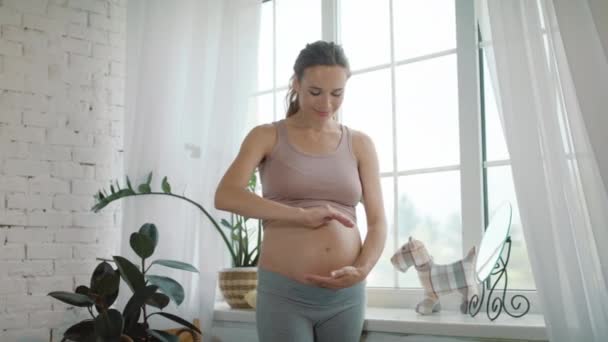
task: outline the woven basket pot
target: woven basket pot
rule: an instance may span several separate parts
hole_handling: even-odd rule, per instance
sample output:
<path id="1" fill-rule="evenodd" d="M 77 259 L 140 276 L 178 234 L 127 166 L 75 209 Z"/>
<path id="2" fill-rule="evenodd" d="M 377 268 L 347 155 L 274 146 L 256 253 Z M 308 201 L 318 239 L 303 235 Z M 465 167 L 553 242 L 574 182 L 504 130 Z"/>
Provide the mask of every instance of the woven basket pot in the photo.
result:
<path id="1" fill-rule="evenodd" d="M 253 308 L 244 300 L 244 295 L 250 291 L 257 288 L 257 267 L 239 267 L 235 268 L 227 268 L 219 271 L 219 286 L 223 296 L 231 308 Z"/>

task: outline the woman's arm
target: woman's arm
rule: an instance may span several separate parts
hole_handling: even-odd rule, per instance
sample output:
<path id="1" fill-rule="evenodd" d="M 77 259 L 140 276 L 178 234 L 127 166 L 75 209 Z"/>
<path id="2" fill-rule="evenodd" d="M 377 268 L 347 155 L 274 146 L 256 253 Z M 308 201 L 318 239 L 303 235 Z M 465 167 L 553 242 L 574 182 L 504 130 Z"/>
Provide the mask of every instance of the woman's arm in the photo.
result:
<path id="1" fill-rule="evenodd" d="M 215 195 L 215 205 L 216 209 L 232 212 L 247 217 L 267 220 L 275 220 L 294 223 L 313 227 L 317 227 L 330 220 L 335 219 L 348 226 L 353 226 L 352 222 L 343 214 L 331 207 L 318 207 L 305 209 L 289 206 L 263 198 L 246 190 L 251 175 L 262 160 L 273 149 L 276 139 L 276 128 L 269 124 L 258 126 L 252 129 L 244 140 L 237 156 L 219 183 Z"/>
<path id="2" fill-rule="evenodd" d="M 373 142 L 367 135 L 357 132 L 353 140 L 353 147 L 359 163 L 359 172 L 363 190 L 363 202 L 367 219 L 367 234 L 360 254 L 353 266 L 359 269 L 363 274 L 367 275 L 375 265 L 379 259 L 385 246 L 387 231 L 387 226 L 380 180 L 378 157 Z"/>

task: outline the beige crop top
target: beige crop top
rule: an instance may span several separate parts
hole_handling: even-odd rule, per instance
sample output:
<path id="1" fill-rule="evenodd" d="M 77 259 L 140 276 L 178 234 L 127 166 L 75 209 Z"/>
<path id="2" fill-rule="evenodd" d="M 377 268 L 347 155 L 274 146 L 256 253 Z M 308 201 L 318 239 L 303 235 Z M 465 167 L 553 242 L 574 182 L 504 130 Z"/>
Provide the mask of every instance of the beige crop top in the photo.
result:
<path id="1" fill-rule="evenodd" d="M 313 155 L 300 151 L 288 141 L 285 119 L 273 123 L 277 129 L 277 141 L 270 154 L 261 162 L 259 166 L 263 197 L 272 200 L 288 205 L 303 208 L 328 204 L 340 210 L 356 222 L 356 214 L 355 207 L 361 199 L 362 190 L 357 163 L 352 151 L 352 136 L 350 131 L 345 125 L 340 125 L 342 133 L 338 146 L 334 152 L 322 155 Z"/>

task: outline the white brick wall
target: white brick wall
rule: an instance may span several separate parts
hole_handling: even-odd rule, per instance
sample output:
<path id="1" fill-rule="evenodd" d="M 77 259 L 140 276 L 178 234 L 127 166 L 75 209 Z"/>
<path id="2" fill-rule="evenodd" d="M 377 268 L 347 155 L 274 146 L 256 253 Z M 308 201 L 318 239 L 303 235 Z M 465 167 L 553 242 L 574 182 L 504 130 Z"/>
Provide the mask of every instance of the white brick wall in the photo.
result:
<path id="1" fill-rule="evenodd" d="M 119 233 L 117 227 L 120 205 L 111 205 L 98 214 L 90 212 L 95 192 L 117 178 L 123 179 L 122 162 L 124 103 L 126 0 L 0 0 L 0 341 L 60 341 L 64 329 L 86 317 L 87 313 L 74 309 L 47 296 L 50 291 L 69 291 L 81 284 L 86 284 L 97 262 L 95 257 L 107 257 L 115 254 Z"/>

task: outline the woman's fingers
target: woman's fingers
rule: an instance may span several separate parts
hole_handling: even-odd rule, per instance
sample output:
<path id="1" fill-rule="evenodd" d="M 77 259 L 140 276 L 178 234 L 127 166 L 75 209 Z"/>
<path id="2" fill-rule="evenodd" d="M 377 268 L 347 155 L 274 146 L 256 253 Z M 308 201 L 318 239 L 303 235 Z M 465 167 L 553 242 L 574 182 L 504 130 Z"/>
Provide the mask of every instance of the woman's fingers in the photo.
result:
<path id="1" fill-rule="evenodd" d="M 350 228 L 354 227 L 354 222 L 345 216 L 339 213 L 335 212 L 334 213 L 333 218 L 340 222 L 341 223 L 345 226 Z"/>

